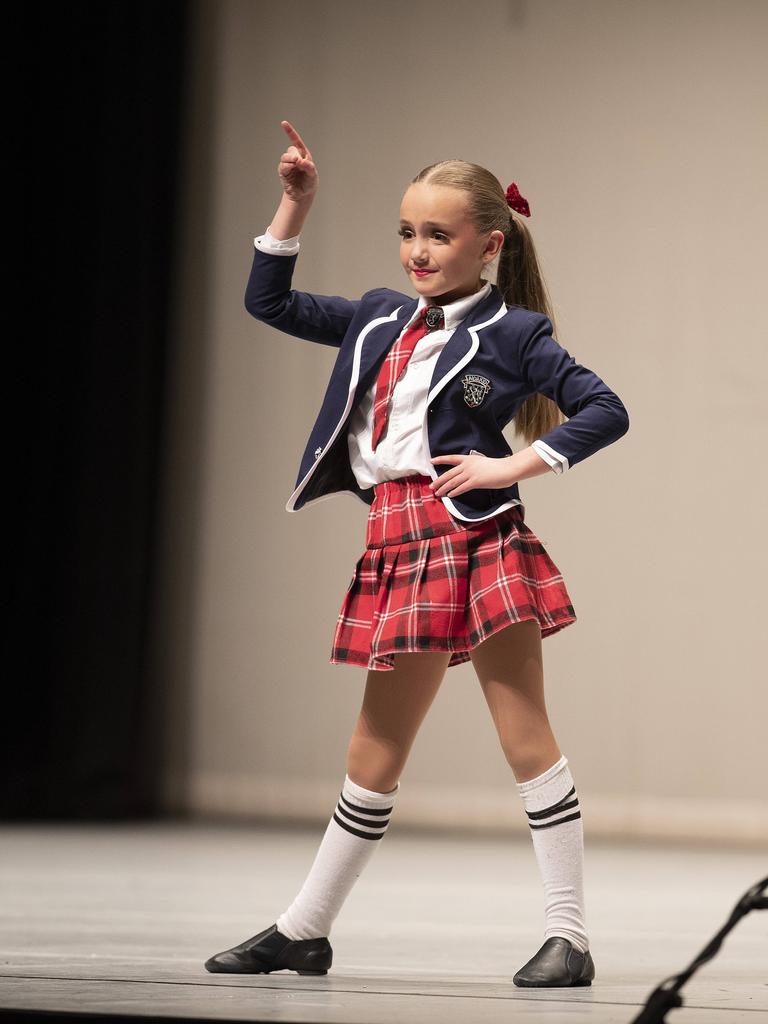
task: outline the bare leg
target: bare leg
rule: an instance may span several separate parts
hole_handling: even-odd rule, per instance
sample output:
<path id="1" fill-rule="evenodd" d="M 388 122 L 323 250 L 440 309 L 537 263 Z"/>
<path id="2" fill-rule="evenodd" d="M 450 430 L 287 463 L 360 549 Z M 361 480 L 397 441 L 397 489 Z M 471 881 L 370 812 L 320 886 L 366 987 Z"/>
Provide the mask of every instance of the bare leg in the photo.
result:
<path id="1" fill-rule="evenodd" d="M 368 671 L 362 706 L 347 751 L 347 775 L 341 793 L 305 881 L 295 899 L 270 927 L 239 945 L 207 960 L 206 967 L 209 971 L 255 973 L 267 969 L 293 969 L 305 973 L 325 974 L 332 963 L 332 951 L 327 938 L 346 898 L 385 833 L 395 801 L 400 776 L 420 726 L 438 690 L 450 660 L 450 652 L 405 652 L 395 655 L 393 671 Z"/>
<path id="2" fill-rule="evenodd" d="M 530 780 L 543 772 L 562 756 L 549 723 L 545 701 L 540 627 L 535 620 L 528 620 L 512 625 L 494 634 L 469 653 L 490 710 L 505 756 L 519 783 Z"/>
<path id="3" fill-rule="evenodd" d="M 391 671 L 368 670 L 362 706 L 348 747 L 347 758 L 347 775 L 359 785 L 378 792 L 388 792 L 396 786 L 419 728 L 441 684 L 450 659 L 450 652 L 406 652 L 395 655 L 395 668 Z"/>
<path id="4" fill-rule="evenodd" d="M 442 681 L 450 656 L 447 652 L 406 653 L 395 655 L 395 668 L 391 671 L 369 671 L 361 710 L 348 748 L 347 773 L 339 799 L 304 885 L 292 904 L 276 920 L 279 932 L 295 941 L 327 936 L 348 894 L 386 832 L 399 788 L 399 778 L 418 730 Z"/>
<path id="5" fill-rule="evenodd" d="M 583 829 L 579 802 L 567 760 L 561 753 L 550 726 L 545 705 L 540 630 L 537 621 L 529 620 L 511 625 L 488 638 L 472 652 L 472 660 L 488 704 L 508 763 L 513 769 L 525 809 L 545 895 L 545 940 L 557 937 L 569 940 L 580 954 L 585 954 L 589 942 L 585 924 L 583 881 Z M 529 962 L 516 977 L 516 984 L 571 984 L 593 971 L 582 955 L 571 974 L 561 963 L 568 947 L 547 951 L 542 962 Z"/>

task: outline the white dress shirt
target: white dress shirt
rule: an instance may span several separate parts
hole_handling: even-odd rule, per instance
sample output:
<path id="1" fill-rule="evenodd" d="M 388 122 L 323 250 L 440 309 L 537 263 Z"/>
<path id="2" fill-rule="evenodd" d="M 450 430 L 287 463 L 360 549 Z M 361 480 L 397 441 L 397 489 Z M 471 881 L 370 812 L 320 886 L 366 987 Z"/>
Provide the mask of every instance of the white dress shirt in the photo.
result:
<path id="1" fill-rule="evenodd" d="M 439 464 L 430 463 L 424 443 L 423 428 L 429 387 L 438 357 L 457 326 L 490 291 L 491 285 L 487 282 L 479 291 L 442 307 L 445 319 L 443 328 L 429 332 L 418 341 L 402 375 L 396 384 L 390 401 L 387 428 L 374 453 L 371 448 L 376 379 L 372 384 L 351 416 L 347 434 L 350 464 L 359 487 L 367 488 L 383 481 L 417 473 L 430 477 Z M 299 236 L 279 241 L 268 231 L 254 239 L 254 244 L 263 251 L 279 255 L 293 255 L 300 250 Z M 536 439 L 532 444 L 538 455 L 558 474 L 569 468 L 567 459 L 542 441 Z M 421 295 L 415 315 L 403 329 L 401 337 L 428 301 Z"/>

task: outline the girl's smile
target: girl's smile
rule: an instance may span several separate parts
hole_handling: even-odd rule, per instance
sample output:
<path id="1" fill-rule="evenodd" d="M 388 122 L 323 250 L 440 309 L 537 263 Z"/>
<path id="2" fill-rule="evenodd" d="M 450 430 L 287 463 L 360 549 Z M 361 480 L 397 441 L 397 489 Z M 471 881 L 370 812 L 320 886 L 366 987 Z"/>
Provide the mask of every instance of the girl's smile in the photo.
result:
<path id="1" fill-rule="evenodd" d="M 403 266 L 417 292 L 436 303 L 447 304 L 475 292 L 482 286 L 481 273 L 498 253 L 503 243 L 503 232 L 495 231 L 480 235 L 469 217 L 466 198 L 460 189 L 421 182 L 410 185 L 403 198 L 400 214 L 400 258 Z"/>

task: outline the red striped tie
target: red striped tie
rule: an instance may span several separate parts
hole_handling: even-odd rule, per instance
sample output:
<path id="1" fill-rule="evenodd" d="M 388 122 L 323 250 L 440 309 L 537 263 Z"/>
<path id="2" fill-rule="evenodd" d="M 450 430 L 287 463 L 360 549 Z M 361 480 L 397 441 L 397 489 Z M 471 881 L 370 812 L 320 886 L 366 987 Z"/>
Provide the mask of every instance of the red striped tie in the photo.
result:
<path id="1" fill-rule="evenodd" d="M 404 333 L 387 354 L 377 377 L 374 406 L 374 421 L 372 441 L 372 448 L 374 452 L 386 429 L 390 401 L 396 384 L 402 375 L 419 339 L 431 330 L 443 328 L 444 316 L 442 308 L 438 306 L 425 306 L 421 311 L 418 318 Z"/>

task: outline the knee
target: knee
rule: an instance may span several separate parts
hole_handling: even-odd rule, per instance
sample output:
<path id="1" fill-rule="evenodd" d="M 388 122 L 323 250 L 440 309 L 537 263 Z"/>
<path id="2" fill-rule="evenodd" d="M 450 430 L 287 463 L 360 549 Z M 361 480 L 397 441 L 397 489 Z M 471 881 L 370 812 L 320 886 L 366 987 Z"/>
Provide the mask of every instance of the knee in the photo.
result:
<path id="1" fill-rule="evenodd" d="M 547 742 L 531 745 L 519 745 L 512 749 L 504 747 L 504 755 L 518 782 L 523 782 L 539 776 L 558 760 L 562 756 L 554 737 L 550 737 Z"/>
<path id="2" fill-rule="evenodd" d="M 381 744 L 354 735 L 348 747 L 346 770 L 350 778 L 360 786 L 381 793 L 387 793 L 394 789 L 398 782 L 405 762 L 404 753 L 388 744 Z"/>

